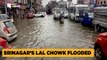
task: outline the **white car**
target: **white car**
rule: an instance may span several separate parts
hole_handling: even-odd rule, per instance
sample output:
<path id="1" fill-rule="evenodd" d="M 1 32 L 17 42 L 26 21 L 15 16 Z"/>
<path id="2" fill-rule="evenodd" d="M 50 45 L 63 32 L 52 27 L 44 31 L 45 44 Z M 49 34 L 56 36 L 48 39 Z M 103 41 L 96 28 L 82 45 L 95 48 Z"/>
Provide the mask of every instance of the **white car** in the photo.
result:
<path id="1" fill-rule="evenodd" d="M 14 19 L 10 17 L 6 14 L 0 14 L 0 20 L 9 20 L 13 22 L 14 24 Z"/>
<path id="2" fill-rule="evenodd" d="M 45 17 L 45 12 L 36 12 L 38 13 L 34 14 L 35 17 Z"/>
<path id="3" fill-rule="evenodd" d="M 13 21 L 7 20 L 1 20 L 0 18 L 0 37 L 6 39 L 8 41 L 10 41 L 16 38 L 17 36 L 17 30 L 15 26 L 12 22 Z"/>

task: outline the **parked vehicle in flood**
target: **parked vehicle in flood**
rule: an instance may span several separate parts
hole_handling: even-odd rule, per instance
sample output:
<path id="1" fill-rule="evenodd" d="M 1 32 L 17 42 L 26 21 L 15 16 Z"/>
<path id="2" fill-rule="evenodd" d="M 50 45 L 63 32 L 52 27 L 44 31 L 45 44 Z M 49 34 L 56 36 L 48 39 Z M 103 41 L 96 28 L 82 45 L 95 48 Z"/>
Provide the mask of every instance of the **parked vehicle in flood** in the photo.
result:
<path id="1" fill-rule="evenodd" d="M 55 9 L 53 15 L 54 19 L 60 19 L 60 16 L 61 12 L 60 8 L 56 8 L 58 9 Z"/>
<path id="2" fill-rule="evenodd" d="M 92 24 L 93 18 L 94 18 L 94 13 L 88 11 L 85 11 L 83 12 L 83 16 L 82 17 L 80 16 L 81 17 L 80 22 L 82 25 L 85 25 L 85 26 L 92 26 L 93 24 Z M 80 15 L 80 14 L 79 15 Z"/>
<path id="3" fill-rule="evenodd" d="M 10 41 L 16 38 L 17 36 L 17 30 L 15 26 L 11 21 L 7 20 L 0 20 L 0 37 L 1 37 L 9 41 Z"/>
<path id="4" fill-rule="evenodd" d="M 70 6 L 68 10 L 69 10 L 69 19 L 72 20 L 76 21 L 80 21 L 79 16 L 80 18 L 79 13 L 80 11 L 84 11 L 85 9 L 85 11 L 90 9 L 88 5 L 84 5 L 80 4 L 81 5 L 74 5 Z"/>
<path id="5" fill-rule="evenodd" d="M 7 41 L 6 39 L 0 38 L 0 47 L 4 49 L 11 49 L 11 47 Z"/>
<path id="6" fill-rule="evenodd" d="M 68 11 L 66 9 L 64 12 L 64 18 L 68 18 Z"/>
<path id="7" fill-rule="evenodd" d="M 0 60 L 4 60 L 4 58 L 3 58 L 1 53 L 2 51 L 2 49 L 11 49 L 12 48 L 9 44 L 7 40 L 3 38 L 0 38 Z"/>
<path id="8" fill-rule="evenodd" d="M 94 48 L 95 50 L 95 56 L 97 59 L 98 60 L 107 60 L 107 32 L 105 33 L 100 33 L 97 38 L 95 44 Z"/>
<path id="9" fill-rule="evenodd" d="M 35 18 L 36 17 L 45 17 L 45 12 L 38 12 L 35 14 L 33 14 Z"/>
<path id="10" fill-rule="evenodd" d="M 95 31 L 99 32 L 103 32 L 107 31 L 107 7 L 96 7 L 94 10 L 94 14 L 95 16 L 93 22 L 93 23 L 95 27 Z"/>
<path id="11" fill-rule="evenodd" d="M 14 19 L 10 17 L 6 14 L 0 14 L 0 20 L 9 20 L 13 22 L 14 24 Z"/>

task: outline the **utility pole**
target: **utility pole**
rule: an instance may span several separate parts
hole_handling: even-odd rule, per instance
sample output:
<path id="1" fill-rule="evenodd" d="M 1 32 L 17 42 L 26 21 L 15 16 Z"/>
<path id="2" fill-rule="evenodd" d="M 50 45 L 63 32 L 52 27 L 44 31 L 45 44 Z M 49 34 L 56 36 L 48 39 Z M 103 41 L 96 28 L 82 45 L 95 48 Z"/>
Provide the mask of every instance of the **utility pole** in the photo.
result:
<path id="1" fill-rule="evenodd" d="M 5 1 L 5 14 L 7 14 L 7 0 L 3 0 Z"/>

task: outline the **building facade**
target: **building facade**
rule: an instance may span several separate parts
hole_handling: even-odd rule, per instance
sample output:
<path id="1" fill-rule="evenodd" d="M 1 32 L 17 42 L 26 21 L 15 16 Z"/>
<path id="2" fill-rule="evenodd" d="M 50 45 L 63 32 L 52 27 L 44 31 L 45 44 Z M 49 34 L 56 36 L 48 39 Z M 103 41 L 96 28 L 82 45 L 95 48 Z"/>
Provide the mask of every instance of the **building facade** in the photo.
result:
<path id="1" fill-rule="evenodd" d="M 107 0 L 96 0 L 96 6 L 100 7 L 101 6 L 107 6 Z"/>
<path id="2" fill-rule="evenodd" d="M 43 8 L 42 4 L 42 0 L 31 0 L 32 6 L 32 7 L 35 11 L 35 14 L 38 10 L 39 11 Z"/>
<path id="3" fill-rule="evenodd" d="M 61 8 L 67 8 L 67 2 L 66 2 L 63 0 L 62 0 L 58 2 L 58 7 Z"/>
<path id="4" fill-rule="evenodd" d="M 83 3 L 83 4 L 88 5 L 90 4 L 90 0 L 84 0 Z"/>
<path id="5" fill-rule="evenodd" d="M 82 4 L 89 5 L 91 7 L 95 7 L 96 5 L 96 0 L 78 0 L 77 2 L 78 4 Z"/>
<path id="6" fill-rule="evenodd" d="M 103 6 L 107 6 L 107 0 L 78 0 L 77 3 L 80 4 L 86 4 L 87 5 L 100 7 Z"/>

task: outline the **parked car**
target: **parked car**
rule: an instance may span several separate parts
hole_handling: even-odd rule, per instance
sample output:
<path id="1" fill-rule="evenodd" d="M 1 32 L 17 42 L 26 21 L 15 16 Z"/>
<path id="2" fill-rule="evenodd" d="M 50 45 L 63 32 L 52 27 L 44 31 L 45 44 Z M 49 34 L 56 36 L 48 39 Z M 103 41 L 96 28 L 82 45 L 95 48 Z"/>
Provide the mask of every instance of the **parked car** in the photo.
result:
<path id="1" fill-rule="evenodd" d="M 33 14 L 35 18 L 36 17 L 45 17 L 45 12 L 38 12 L 35 14 Z"/>
<path id="2" fill-rule="evenodd" d="M 96 7 L 94 10 L 94 16 L 95 14 L 94 18 L 93 23 L 95 27 L 95 31 L 98 32 L 103 32 L 107 31 L 107 7 Z"/>
<path id="3" fill-rule="evenodd" d="M 107 32 L 105 33 L 100 33 L 97 38 L 96 41 L 94 48 L 95 50 L 95 56 L 97 59 L 98 60 L 107 60 Z"/>
<path id="4" fill-rule="evenodd" d="M 2 54 L 2 49 L 11 49 L 12 48 L 7 41 L 8 40 L 6 40 L 2 38 L 0 38 L 0 60 L 4 60 L 4 57 L 3 59 L 1 52 Z"/>
<path id="5" fill-rule="evenodd" d="M 7 41 L 8 40 L 6 40 L 2 38 L 0 38 L 0 47 L 4 49 L 11 49 L 11 47 Z"/>
<path id="6" fill-rule="evenodd" d="M 54 15 L 54 19 L 59 19 L 60 17 L 60 13 L 61 13 L 60 9 L 56 9 L 58 10 L 55 10 L 53 17 Z"/>
<path id="7" fill-rule="evenodd" d="M 15 26 L 11 21 L 7 20 L 0 20 L 0 37 L 1 37 L 9 41 L 10 41 L 16 38 L 17 36 L 17 30 Z"/>
<path id="8" fill-rule="evenodd" d="M 13 22 L 14 24 L 14 19 L 10 17 L 6 14 L 0 14 L 0 20 L 9 20 Z"/>
<path id="9" fill-rule="evenodd" d="M 68 11 L 64 11 L 64 18 L 68 18 Z"/>

